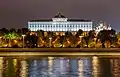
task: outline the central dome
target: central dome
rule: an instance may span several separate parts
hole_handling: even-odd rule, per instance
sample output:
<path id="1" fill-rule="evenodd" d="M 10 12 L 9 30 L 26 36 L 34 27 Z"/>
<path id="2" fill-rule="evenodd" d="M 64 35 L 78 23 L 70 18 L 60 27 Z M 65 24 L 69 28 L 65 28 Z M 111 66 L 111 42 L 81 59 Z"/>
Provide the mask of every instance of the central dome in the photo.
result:
<path id="1" fill-rule="evenodd" d="M 67 18 L 65 16 L 60 13 L 59 13 L 55 16 L 53 17 L 55 18 Z"/>

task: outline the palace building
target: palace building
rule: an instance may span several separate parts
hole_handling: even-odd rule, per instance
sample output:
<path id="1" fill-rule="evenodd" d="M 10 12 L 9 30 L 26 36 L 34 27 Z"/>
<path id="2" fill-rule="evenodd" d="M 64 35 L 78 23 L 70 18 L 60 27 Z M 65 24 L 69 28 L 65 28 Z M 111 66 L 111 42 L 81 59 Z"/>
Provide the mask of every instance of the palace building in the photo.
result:
<path id="1" fill-rule="evenodd" d="M 60 13 L 55 16 L 53 17 L 55 18 L 50 19 L 36 20 L 32 20 L 28 22 L 28 29 L 32 30 L 30 31 L 35 31 L 40 30 L 47 31 L 62 32 L 71 31 L 75 32 L 79 30 L 80 29 L 84 31 L 88 31 L 93 30 L 93 21 L 89 20 L 77 19 L 71 19 L 67 18 Z"/>
<path id="2" fill-rule="evenodd" d="M 110 25 L 106 24 L 106 23 L 101 21 L 101 22 L 98 23 L 98 27 L 97 25 L 94 29 L 97 33 L 98 32 L 102 30 L 111 30 L 112 29 Z"/>

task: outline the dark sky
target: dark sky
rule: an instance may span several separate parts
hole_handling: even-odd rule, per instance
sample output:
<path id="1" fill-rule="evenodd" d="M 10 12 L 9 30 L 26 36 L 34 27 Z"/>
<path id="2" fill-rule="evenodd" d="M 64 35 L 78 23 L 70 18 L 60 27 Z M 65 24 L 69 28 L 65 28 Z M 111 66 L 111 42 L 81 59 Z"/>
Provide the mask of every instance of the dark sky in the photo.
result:
<path id="1" fill-rule="evenodd" d="M 120 31 L 120 0 L 0 0 L 0 27 L 16 28 L 20 28 L 28 26 L 27 25 L 27 21 L 30 20 L 39 19 L 48 18 L 52 18 L 55 14 L 59 12 L 63 13 L 66 17 L 71 18 L 77 18 L 84 19 L 97 20 L 95 21 L 101 20 L 105 21 L 111 25 L 115 30 Z"/>

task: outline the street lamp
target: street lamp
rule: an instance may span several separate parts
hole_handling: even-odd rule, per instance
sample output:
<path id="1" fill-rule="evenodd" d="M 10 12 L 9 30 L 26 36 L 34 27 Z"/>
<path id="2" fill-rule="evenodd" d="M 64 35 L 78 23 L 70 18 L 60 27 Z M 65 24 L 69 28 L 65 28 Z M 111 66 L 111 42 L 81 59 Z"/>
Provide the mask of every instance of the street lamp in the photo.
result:
<path id="1" fill-rule="evenodd" d="M 79 36 L 80 40 L 82 44 L 82 48 L 83 47 L 83 43 L 82 38 L 84 36 Z"/>
<path id="2" fill-rule="evenodd" d="M 51 47 L 52 37 L 49 37 L 49 47 Z"/>
<path id="3" fill-rule="evenodd" d="M 22 35 L 23 39 L 23 49 L 24 47 L 24 37 L 27 35 Z"/>

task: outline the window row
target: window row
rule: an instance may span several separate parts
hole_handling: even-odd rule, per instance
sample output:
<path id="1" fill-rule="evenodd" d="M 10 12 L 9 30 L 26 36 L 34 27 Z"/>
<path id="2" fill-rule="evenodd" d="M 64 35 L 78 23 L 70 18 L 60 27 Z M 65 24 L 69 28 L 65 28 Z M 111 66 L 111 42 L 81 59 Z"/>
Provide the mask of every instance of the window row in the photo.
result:
<path id="1" fill-rule="evenodd" d="M 29 27 L 92 27 L 92 25 L 29 25 Z"/>
<path id="2" fill-rule="evenodd" d="M 42 30 L 45 31 L 78 31 L 80 28 L 75 28 L 71 29 L 73 28 L 69 29 L 61 28 L 57 29 L 53 28 L 49 29 L 45 28 L 28 28 L 32 31 Z M 92 29 L 85 29 L 81 28 L 83 31 L 90 31 Z"/>

